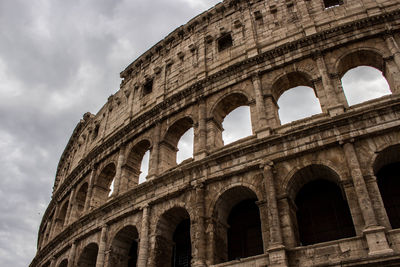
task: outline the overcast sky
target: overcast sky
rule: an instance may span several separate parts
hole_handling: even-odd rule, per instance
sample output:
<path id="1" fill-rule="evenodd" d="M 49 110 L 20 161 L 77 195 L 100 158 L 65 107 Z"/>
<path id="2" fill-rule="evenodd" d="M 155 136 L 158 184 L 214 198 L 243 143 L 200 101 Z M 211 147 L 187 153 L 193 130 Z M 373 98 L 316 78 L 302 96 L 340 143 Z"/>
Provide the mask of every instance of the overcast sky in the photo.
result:
<path id="1" fill-rule="evenodd" d="M 74 0 L 66 1 L 62 0 L 0 0 L 0 167 L 1 171 L 0 182 L 0 266 L 24 267 L 30 263 L 36 252 L 37 231 L 43 214 L 50 200 L 57 164 L 63 150 L 73 130 L 85 112 L 96 113 L 107 100 L 108 96 L 116 92 L 120 83 L 119 73 L 137 57 L 177 27 L 185 23 L 196 15 L 220 2 L 216 0 L 89 0 L 82 1 Z M 242 112 L 242 118 L 248 118 L 248 114 Z"/>

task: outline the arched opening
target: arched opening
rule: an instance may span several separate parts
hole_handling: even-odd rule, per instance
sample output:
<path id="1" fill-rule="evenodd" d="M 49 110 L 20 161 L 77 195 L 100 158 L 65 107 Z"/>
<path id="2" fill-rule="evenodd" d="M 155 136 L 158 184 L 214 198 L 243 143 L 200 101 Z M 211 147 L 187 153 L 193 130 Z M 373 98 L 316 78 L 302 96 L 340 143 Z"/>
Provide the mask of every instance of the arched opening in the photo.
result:
<path id="1" fill-rule="evenodd" d="M 349 105 L 353 105 L 385 95 L 391 94 L 390 87 L 387 82 L 391 80 L 390 72 L 385 73 L 385 64 L 381 55 L 373 51 L 363 50 L 357 51 L 347 55 L 341 59 L 338 65 L 338 73 L 341 79 L 343 90 Z"/>
<path id="2" fill-rule="evenodd" d="M 232 260 L 240 258 L 244 258 L 264 253 L 263 252 L 263 245 L 261 237 L 261 227 L 259 209 L 255 202 L 255 199 L 249 199 L 242 201 L 232 208 L 231 212 L 228 218 L 228 225 L 230 226 L 228 230 L 228 260 Z"/>
<path id="3" fill-rule="evenodd" d="M 285 124 L 290 122 L 308 117 L 322 112 L 320 103 L 315 93 L 315 89 L 313 88 L 313 84 L 310 77 L 304 73 L 298 72 L 291 72 L 279 78 L 272 86 L 272 94 L 278 105 L 279 111 L 278 111 L 281 124 Z"/>
<path id="4" fill-rule="evenodd" d="M 128 188 L 131 188 L 146 180 L 146 177 L 148 173 L 149 160 L 150 154 L 150 149 L 151 145 L 148 140 L 143 140 L 133 146 L 128 155 L 126 163 L 126 166 L 124 166 L 124 171 L 128 179 Z"/>
<path id="5" fill-rule="evenodd" d="M 213 228 L 214 242 L 214 249 L 213 253 L 214 263 L 216 264 L 240 258 L 244 258 L 258 255 L 263 253 L 263 242 L 259 209 L 256 203 L 257 199 L 255 193 L 246 187 L 239 186 L 230 189 L 223 193 L 216 202 L 215 209 L 213 213 L 214 223 Z"/>
<path id="6" fill-rule="evenodd" d="M 114 238 L 111 245 L 110 250 L 110 262 L 109 266 L 118 267 L 136 267 L 138 256 L 138 233 L 136 227 L 132 226 L 127 226 L 119 231 Z"/>
<path id="7" fill-rule="evenodd" d="M 278 101 L 279 111 L 278 111 L 281 124 L 285 124 L 297 120 L 309 117 L 318 114 L 322 113 L 320 102 L 316 96 L 313 88 L 306 86 L 297 86 L 286 91 L 282 94 Z"/>
<path id="8" fill-rule="evenodd" d="M 179 223 L 174 232 L 173 237 L 173 253 L 171 261 L 173 267 L 189 267 L 191 264 L 191 250 L 190 227 L 190 219 L 185 219 Z"/>
<path id="9" fill-rule="evenodd" d="M 194 122 L 190 117 L 185 117 L 180 119 L 170 126 L 167 131 L 160 145 L 160 166 L 159 166 L 162 170 L 166 170 L 177 165 L 177 160 L 178 144 L 183 137 L 186 132 L 187 134 L 183 140 L 183 145 L 187 148 L 185 152 L 190 154 L 191 150 L 191 157 L 193 154 L 193 130 L 189 131 L 193 126 Z M 180 157 L 180 161 L 184 159 Z"/>
<path id="10" fill-rule="evenodd" d="M 190 218 L 188 212 L 183 208 L 176 207 L 165 212 L 161 217 L 157 225 L 155 249 L 156 253 L 155 258 L 155 266 L 162 267 L 191 267 L 191 246 L 190 223 Z"/>
<path id="11" fill-rule="evenodd" d="M 223 143 L 226 145 L 233 142 L 246 137 L 252 135 L 252 129 L 250 113 L 250 106 L 240 106 L 229 113 L 224 119 L 222 123 L 223 129 L 222 135 Z"/>
<path id="12" fill-rule="evenodd" d="M 144 155 L 141 163 L 139 179 L 139 184 L 140 184 L 146 181 L 146 178 L 148 174 L 149 170 L 150 154 L 150 150 L 147 150 Z"/>
<path id="13" fill-rule="evenodd" d="M 392 228 L 400 228 L 400 145 L 396 145 L 388 148 L 380 152 L 374 164 L 374 168 L 377 179 L 378 185 L 385 209 L 390 222 Z"/>
<path id="14" fill-rule="evenodd" d="M 62 260 L 60 264 L 57 266 L 62 267 L 68 267 L 68 261 L 69 260 L 66 259 Z"/>
<path id="15" fill-rule="evenodd" d="M 232 93 L 221 99 L 212 111 L 213 119 L 208 123 L 211 123 L 211 134 L 213 141 L 213 145 L 218 148 L 252 134 L 252 128 L 250 115 L 249 100 L 243 93 Z"/>
<path id="16" fill-rule="evenodd" d="M 194 136 L 194 134 L 193 127 L 192 127 L 183 134 L 178 143 L 177 148 L 178 148 L 177 155 L 177 164 L 178 164 L 185 160 L 193 157 Z"/>
<path id="17" fill-rule="evenodd" d="M 292 178 L 292 182 L 289 186 L 289 195 L 294 201 L 295 206 L 290 214 L 295 214 L 297 223 L 298 237 L 298 241 L 300 245 L 307 245 L 355 236 L 355 232 L 352 219 L 345 195 L 337 184 L 339 178 L 335 172 L 326 166 L 320 165 L 310 165 L 298 171 Z"/>
<path id="18" fill-rule="evenodd" d="M 113 186 L 114 177 L 116 173 L 116 169 L 115 164 L 111 163 L 104 167 L 101 172 L 97 178 L 93 188 L 93 203 L 94 207 L 98 207 L 107 201 Z"/>
<path id="19" fill-rule="evenodd" d="M 91 243 L 85 247 L 79 257 L 78 261 L 77 266 L 82 267 L 95 267 L 96 265 L 97 256 L 98 252 L 98 245 L 95 243 Z"/>
<path id="20" fill-rule="evenodd" d="M 378 98 L 382 96 L 391 94 L 390 88 L 388 83 L 385 77 L 383 76 L 381 71 L 372 67 L 366 66 L 358 66 L 347 71 L 343 76 L 341 80 L 344 93 L 346 97 L 347 101 L 349 105 L 353 105 L 357 104 L 373 99 Z"/>
<path id="21" fill-rule="evenodd" d="M 69 202 L 68 200 L 64 202 L 58 214 L 56 225 L 57 225 L 57 232 L 60 232 L 63 228 L 67 218 L 66 218 Z"/>
<path id="22" fill-rule="evenodd" d="M 88 183 L 86 182 L 83 184 L 82 184 L 77 193 L 75 199 L 76 217 L 78 219 L 83 212 L 86 199 L 87 195 L 88 187 Z"/>

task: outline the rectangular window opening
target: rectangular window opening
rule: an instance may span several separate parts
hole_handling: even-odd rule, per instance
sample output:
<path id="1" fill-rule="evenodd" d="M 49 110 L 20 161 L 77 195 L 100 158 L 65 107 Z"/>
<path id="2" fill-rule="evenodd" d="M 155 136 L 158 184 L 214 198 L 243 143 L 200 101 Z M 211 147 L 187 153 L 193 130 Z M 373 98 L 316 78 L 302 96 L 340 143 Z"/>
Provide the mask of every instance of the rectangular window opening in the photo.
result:
<path id="1" fill-rule="evenodd" d="M 233 45 L 233 41 L 230 33 L 224 35 L 218 39 L 218 51 L 220 52 L 232 46 Z"/>
<path id="2" fill-rule="evenodd" d="M 147 81 L 146 82 L 143 87 L 143 95 L 146 95 L 151 93 L 153 88 L 153 79 L 151 79 Z"/>
<path id="3" fill-rule="evenodd" d="M 343 0 L 324 0 L 324 3 L 325 9 L 336 7 L 343 4 Z"/>

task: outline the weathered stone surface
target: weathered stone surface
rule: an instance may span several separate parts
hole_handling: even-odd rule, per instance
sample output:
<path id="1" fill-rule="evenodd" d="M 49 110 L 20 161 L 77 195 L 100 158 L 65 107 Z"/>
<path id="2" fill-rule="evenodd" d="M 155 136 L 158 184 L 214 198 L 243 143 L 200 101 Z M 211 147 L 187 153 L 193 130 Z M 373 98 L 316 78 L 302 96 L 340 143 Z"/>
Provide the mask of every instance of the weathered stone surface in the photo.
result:
<path id="1" fill-rule="evenodd" d="M 61 158 L 57 171 L 52 200 L 45 213 L 39 230 L 38 251 L 30 266 L 119 266 L 127 263 L 128 244 L 137 243 L 137 266 L 169 266 L 174 244 L 174 231 L 181 221 L 190 219 L 191 259 L 192 266 L 357 266 L 400 266 L 400 229 L 392 229 L 376 180 L 377 171 L 385 165 L 400 161 L 400 3 L 396 0 L 379 0 L 335 1 L 311 0 L 285 1 L 225 0 L 173 32 L 121 72 L 122 81 L 120 90 L 113 95 L 96 115 L 87 113 L 78 124 Z M 327 179 L 339 186 L 349 207 L 356 236 L 305 246 L 301 245 L 296 217 L 296 196 L 303 186 L 317 178 Z M 255 199 L 260 213 L 263 254 L 228 262 L 228 219 L 233 206 L 246 199 Z M 343 92 L 340 80 L 346 71 L 360 65 L 368 65 L 381 70 L 389 83 L 392 95 L 349 107 Z M 314 88 L 324 113 L 280 126 L 277 101 L 285 91 L 300 84 Z M 225 147 L 222 138 L 222 121 L 229 112 L 243 104 L 250 107 L 253 135 Z M 176 165 L 177 144 L 183 132 L 194 127 L 194 158 Z M 146 150 L 150 150 L 149 174 L 146 182 L 139 184 L 140 163 Z M 110 196 L 109 187 L 114 179 L 114 191 Z M 325 8 L 324 3 L 333 3 L 333 7 Z"/>

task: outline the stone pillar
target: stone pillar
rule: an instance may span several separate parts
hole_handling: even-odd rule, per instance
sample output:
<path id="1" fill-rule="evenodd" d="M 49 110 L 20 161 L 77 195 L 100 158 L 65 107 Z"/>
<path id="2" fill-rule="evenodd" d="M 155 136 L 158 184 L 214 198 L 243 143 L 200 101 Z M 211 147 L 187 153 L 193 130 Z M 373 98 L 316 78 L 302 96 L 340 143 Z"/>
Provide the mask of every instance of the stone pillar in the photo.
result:
<path id="1" fill-rule="evenodd" d="M 158 175 L 160 151 L 160 144 L 161 127 L 160 122 L 156 122 L 156 124 L 153 130 L 153 143 L 152 148 L 150 153 L 149 166 L 148 176 L 148 180 L 150 180 L 156 176 Z"/>
<path id="2" fill-rule="evenodd" d="M 324 107 L 325 105 L 330 116 L 334 116 L 340 114 L 344 112 L 344 108 L 343 104 L 339 103 L 338 98 L 332 85 L 329 77 L 327 67 L 324 59 L 322 53 L 317 53 L 314 57 L 318 68 L 322 83 L 323 88 L 326 96 L 327 103 L 323 103 Z"/>
<path id="3" fill-rule="evenodd" d="M 257 126 L 255 130 L 257 137 L 262 138 L 267 136 L 270 135 L 271 131 L 270 127 L 268 127 L 266 114 L 266 110 L 263 96 L 261 80 L 259 74 L 256 74 L 252 75 L 252 80 L 255 96 L 258 121 L 256 124 Z"/>
<path id="4" fill-rule="evenodd" d="M 296 217 L 295 214 L 295 210 L 296 208 L 294 204 L 290 198 L 286 195 L 278 198 L 278 207 L 280 207 L 280 214 L 279 212 L 281 225 L 283 242 L 285 243 L 287 247 L 296 247 L 298 243 L 297 240 L 296 235 L 294 231 L 296 222 L 295 221 Z"/>
<path id="5" fill-rule="evenodd" d="M 126 147 L 125 145 L 120 148 L 117 163 L 116 172 L 114 180 L 114 187 L 113 191 L 112 196 L 113 197 L 117 196 L 119 193 L 127 189 L 125 188 L 121 188 L 121 185 L 124 183 L 121 183 L 122 171 L 122 167 L 125 161 L 125 155 Z"/>
<path id="6" fill-rule="evenodd" d="M 74 241 L 71 246 L 68 257 L 68 267 L 73 267 L 75 266 L 74 262 L 75 264 L 76 247 L 76 241 Z"/>
<path id="7" fill-rule="evenodd" d="M 101 267 L 105 266 L 105 261 L 104 263 L 105 256 L 106 250 L 105 252 L 106 247 L 107 237 L 108 226 L 107 225 L 103 225 L 101 231 L 99 246 L 98 253 L 96 261 L 96 267 Z"/>
<path id="8" fill-rule="evenodd" d="M 210 152 L 211 150 L 224 146 L 222 135 L 223 130 L 222 125 L 213 118 L 208 118 L 207 121 L 207 148 Z"/>
<path id="9" fill-rule="evenodd" d="M 69 201 L 68 205 L 65 219 L 64 223 L 64 227 L 65 226 L 71 223 L 73 218 L 72 213 L 73 215 L 73 211 L 74 204 L 73 204 L 75 192 L 75 188 L 72 188 L 70 192 Z"/>
<path id="10" fill-rule="evenodd" d="M 192 260 L 192 267 L 206 267 L 206 250 L 205 227 L 205 195 L 204 184 L 199 184 L 195 186 L 195 209 L 196 214 L 195 218 L 192 223 L 194 223 L 194 235 L 193 233 L 194 240 L 192 240 L 192 250 L 194 256 Z"/>
<path id="11" fill-rule="evenodd" d="M 277 209 L 276 191 L 275 187 L 274 182 L 273 163 L 271 162 L 266 162 L 263 167 L 263 171 L 264 185 L 266 194 L 268 211 L 269 231 L 270 234 L 269 239 L 269 245 L 268 250 L 270 262 L 270 266 L 288 266 L 287 258 L 285 248 L 282 241 L 282 235 L 278 207 Z"/>
<path id="12" fill-rule="evenodd" d="M 370 193 L 371 191 L 371 197 L 372 203 L 375 209 L 378 222 L 378 224 L 383 226 L 387 229 L 391 229 L 391 225 L 381 196 L 380 190 L 377 183 L 377 178 L 373 174 L 373 176 L 366 180 L 367 187 L 369 191 Z"/>
<path id="13" fill-rule="evenodd" d="M 53 256 L 51 259 L 50 263 L 50 267 L 56 267 L 56 258 Z"/>
<path id="14" fill-rule="evenodd" d="M 259 209 L 261 225 L 262 238 L 263 242 L 263 249 L 264 253 L 268 250 L 270 237 L 268 221 L 269 221 L 267 212 L 268 210 L 267 202 L 265 201 L 257 201 L 256 203 Z"/>
<path id="15" fill-rule="evenodd" d="M 195 143 L 194 159 L 197 160 L 204 158 L 207 154 L 206 143 L 207 145 L 207 127 L 206 122 L 207 112 L 206 105 L 204 97 L 200 97 L 198 100 L 198 128 L 197 138 L 198 142 L 194 142 L 199 144 L 197 145 Z"/>
<path id="16" fill-rule="evenodd" d="M 348 103 L 342 86 L 342 83 L 340 75 L 337 73 L 330 73 L 329 76 L 333 85 L 333 89 L 336 95 L 339 100 L 340 104 L 341 104 L 346 108 L 348 107 Z"/>
<path id="17" fill-rule="evenodd" d="M 343 145 L 343 148 L 348 167 L 350 171 L 358 201 L 362 214 L 365 223 L 365 227 L 363 231 L 367 241 L 369 249 L 369 255 L 386 254 L 393 253 L 393 250 L 389 248 L 389 247 L 384 230 L 385 228 L 378 225 L 372 205 L 368 192 L 361 170 L 357 156 L 355 151 L 354 146 L 351 142 L 348 142 Z"/>
<path id="18" fill-rule="evenodd" d="M 93 165 L 91 168 L 91 173 L 90 173 L 88 189 L 87 196 L 85 200 L 84 208 L 83 212 L 85 213 L 89 211 L 92 207 L 91 206 L 91 202 L 93 191 L 95 176 L 96 171 L 96 167 Z"/>
<path id="19" fill-rule="evenodd" d="M 274 128 L 280 125 L 280 121 L 279 117 L 278 110 L 279 109 L 277 103 L 272 95 L 273 94 L 263 95 L 264 101 L 265 104 L 264 104 L 266 112 L 266 118 L 267 120 L 266 125 L 271 128 Z"/>
<path id="20" fill-rule="evenodd" d="M 149 213 L 149 206 L 147 205 L 143 208 L 142 215 L 142 221 L 141 226 L 140 241 L 139 246 L 138 259 L 137 266 L 140 267 L 146 267 L 147 265 L 148 256 L 149 242 L 149 218 L 150 220 Z"/>
<path id="21" fill-rule="evenodd" d="M 398 69 L 400 69 L 400 48 L 393 36 L 392 34 L 385 34 L 384 37 L 386 44 L 390 52 L 393 57 Z"/>
<path id="22" fill-rule="evenodd" d="M 55 210 L 54 215 L 51 226 L 50 239 L 52 239 L 55 235 L 58 228 L 57 222 L 58 224 L 58 218 L 59 208 L 58 206 Z"/>

